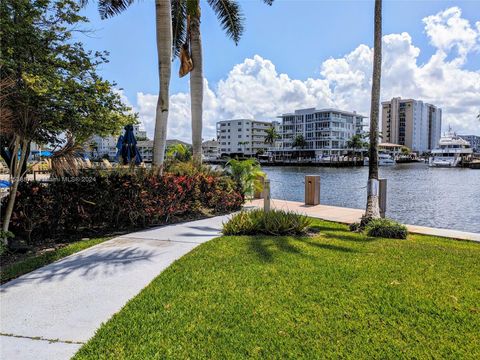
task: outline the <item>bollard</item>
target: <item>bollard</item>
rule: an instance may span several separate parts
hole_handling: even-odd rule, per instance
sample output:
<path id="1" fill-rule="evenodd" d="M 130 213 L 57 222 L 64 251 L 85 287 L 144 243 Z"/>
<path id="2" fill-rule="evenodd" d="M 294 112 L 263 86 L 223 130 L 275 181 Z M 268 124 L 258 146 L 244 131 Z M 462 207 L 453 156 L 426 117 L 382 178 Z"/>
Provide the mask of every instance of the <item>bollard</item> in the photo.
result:
<path id="1" fill-rule="evenodd" d="M 263 193 L 264 205 L 264 212 L 266 212 L 270 211 L 270 180 L 266 179 L 265 178 L 264 185 Z"/>
<path id="2" fill-rule="evenodd" d="M 320 202 L 320 176 L 316 175 L 306 175 L 305 178 L 305 204 L 308 205 L 318 205 Z"/>
<path id="3" fill-rule="evenodd" d="M 387 179 L 379 179 L 379 200 L 380 216 L 385 219 L 385 215 L 387 208 Z"/>

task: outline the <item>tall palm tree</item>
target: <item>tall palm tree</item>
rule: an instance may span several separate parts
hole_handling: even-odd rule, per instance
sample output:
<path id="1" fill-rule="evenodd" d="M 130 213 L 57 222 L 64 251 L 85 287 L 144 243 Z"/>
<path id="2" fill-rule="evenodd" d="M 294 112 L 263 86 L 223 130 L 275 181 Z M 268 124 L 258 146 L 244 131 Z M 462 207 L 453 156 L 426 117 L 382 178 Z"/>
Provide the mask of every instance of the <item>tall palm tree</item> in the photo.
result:
<path id="1" fill-rule="evenodd" d="M 171 44 L 173 40 L 172 34 L 171 5 L 171 0 L 155 0 L 156 30 L 156 40 L 158 60 L 159 76 L 159 94 L 157 102 L 155 123 L 153 153 L 153 165 L 162 171 L 163 165 L 165 158 L 166 141 L 169 107 L 169 91 L 171 72 L 172 48 Z M 135 0 L 98 0 L 98 8 L 101 18 L 105 19 L 119 14 L 128 8 Z M 80 0 L 82 5 L 88 4 L 88 0 Z"/>
<path id="2" fill-rule="evenodd" d="M 200 164 L 202 151 L 201 145 L 202 141 L 203 106 L 203 60 L 200 25 L 201 19 L 200 0 L 172 0 L 173 40 L 174 50 L 176 55 L 180 55 L 181 64 L 180 73 L 181 77 L 190 72 L 191 118 L 192 116 L 192 146 L 194 161 Z M 244 29 L 244 18 L 237 0 L 206 0 L 216 15 L 223 29 L 230 38 L 237 44 L 239 41 Z M 274 0 L 263 0 L 266 4 L 271 5 Z"/>
<path id="3" fill-rule="evenodd" d="M 366 210 L 364 218 L 364 222 L 368 222 L 372 218 L 380 218 L 379 197 L 378 164 L 378 134 L 380 95 L 381 72 L 382 52 L 382 0 L 375 0 L 374 21 L 374 51 L 371 100 L 370 123 L 369 160 L 369 168 L 367 190 L 367 201 Z"/>
<path id="4" fill-rule="evenodd" d="M 273 126 L 266 130 L 266 135 L 264 141 L 265 144 L 269 144 L 272 147 L 275 142 L 275 141 L 281 138 L 281 137 L 278 133 L 275 127 L 274 128 Z"/>

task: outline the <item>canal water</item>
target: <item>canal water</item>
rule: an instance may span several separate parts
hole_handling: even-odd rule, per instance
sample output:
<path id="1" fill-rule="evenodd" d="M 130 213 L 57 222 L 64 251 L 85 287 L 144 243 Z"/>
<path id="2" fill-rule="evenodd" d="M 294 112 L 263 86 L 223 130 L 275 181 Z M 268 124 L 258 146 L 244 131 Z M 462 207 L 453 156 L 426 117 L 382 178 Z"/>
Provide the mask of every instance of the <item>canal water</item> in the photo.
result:
<path id="1" fill-rule="evenodd" d="M 431 168 L 422 162 L 411 164 L 400 164 L 379 168 L 380 177 L 388 179 L 387 194 L 387 216 L 403 223 L 460 230 L 480 233 L 480 170 L 457 168 Z M 366 203 L 366 186 L 368 175 L 368 167 L 346 168 L 306 167 L 272 167 L 264 166 L 263 168 L 271 181 L 271 194 L 273 199 L 282 199 L 294 201 L 304 201 L 304 175 L 321 175 L 321 204 L 353 208 L 364 208 Z"/>

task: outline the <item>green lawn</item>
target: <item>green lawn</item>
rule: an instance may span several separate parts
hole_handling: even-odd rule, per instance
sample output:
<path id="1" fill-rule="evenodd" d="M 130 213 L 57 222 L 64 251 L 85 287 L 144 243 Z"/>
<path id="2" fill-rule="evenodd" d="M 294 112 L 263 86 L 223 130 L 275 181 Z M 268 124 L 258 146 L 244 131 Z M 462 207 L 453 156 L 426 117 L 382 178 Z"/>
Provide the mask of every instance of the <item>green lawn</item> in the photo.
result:
<path id="1" fill-rule="evenodd" d="M 406 240 L 373 239 L 349 232 L 346 226 L 327 222 L 316 221 L 320 234 L 314 237 L 222 237 L 202 245 L 173 264 L 109 321 L 101 327 L 97 333 L 77 354 L 75 359 L 208 359 L 349 358 L 353 359 L 446 358 L 453 359 L 480 358 L 480 244 L 416 235 Z"/>
<path id="2" fill-rule="evenodd" d="M 54 262 L 60 259 L 110 239 L 112 237 L 103 237 L 101 238 L 97 238 L 86 240 L 78 241 L 57 249 L 53 251 L 31 256 L 14 263 L 8 266 L 2 267 L 0 274 L 0 284 L 32 271 L 36 269 Z"/>

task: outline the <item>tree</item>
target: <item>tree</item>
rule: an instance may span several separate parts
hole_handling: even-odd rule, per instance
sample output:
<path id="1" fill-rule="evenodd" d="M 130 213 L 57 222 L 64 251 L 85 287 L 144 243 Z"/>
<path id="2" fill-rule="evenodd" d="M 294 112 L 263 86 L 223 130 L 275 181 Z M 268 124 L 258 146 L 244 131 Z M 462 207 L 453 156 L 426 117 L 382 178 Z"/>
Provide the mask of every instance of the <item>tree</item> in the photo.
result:
<path id="1" fill-rule="evenodd" d="M 159 94 L 157 102 L 155 123 L 153 151 L 153 160 L 152 164 L 162 172 L 165 156 L 167 129 L 169 110 L 169 91 L 171 72 L 172 48 L 172 9 L 171 0 L 155 0 L 156 30 L 156 40 L 158 60 L 159 78 Z M 121 13 L 129 7 L 135 0 L 98 0 L 98 8 L 101 18 L 105 19 Z M 81 0 L 82 5 L 88 4 L 88 0 Z"/>
<path id="2" fill-rule="evenodd" d="M 166 155 L 167 159 L 169 159 L 175 161 L 186 162 L 190 160 L 191 158 L 191 153 L 190 148 L 183 144 L 177 143 L 179 144 L 174 144 L 170 145 L 167 149 Z"/>
<path id="3" fill-rule="evenodd" d="M 194 161 L 201 164 L 202 147 L 203 99 L 203 58 L 200 26 L 201 20 L 200 0 L 172 0 L 173 41 L 175 54 L 179 56 L 181 61 L 180 74 L 181 77 L 190 72 L 190 85 L 192 128 L 192 145 Z M 230 38 L 237 44 L 239 41 L 244 29 L 244 18 L 237 0 L 206 0 L 216 15 L 223 29 Z M 271 5 L 274 0 L 263 0 L 266 4 Z"/>
<path id="4" fill-rule="evenodd" d="M 58 170 L 74 171 L 76 153 L 81 151 L 80 145 L 86 142 L 93 134 L 108 135 L 115 132 L 127 123 L 136 121 L 129 108 L 122 103 L 119 95 L 114 90 L 115 85 L 102 79 L 97 73 L 97 68 L 106 62 L 106 53 L 85 51 L 81 43 L 72 41 L 72 30 L 79 31 L 79 27 L 88 20 L 79 15 L 79 7 L 74 0 L 46 0 L 42 1 L 20 0 L 6 0 L 1 2 L 0 9 L 1 46 L 2 50 L 0 71 L 2 86 L 0 90 L 1 98 L 1 119 L 0 135 L 6 147 L 2 149 L 2 155 L 9 164 L 12 178 L 9 198 L 5 209 L 2 227 L 4 231 L 8 229 L 19 183 L 24 175 L 31 142 L 47 144 L 53 148 L 52 165 Z"/>
<path id="5" fill-rule="evenodd" d="M 357 134 L 355 135 L 354 135 L 348 140 L 346 144 L 348 149 L 352 149 L 355 153 L 356 151 L 357 150 L 362 148 L 366 146 L 365 142 L 362 140 L 362 136 L 358 134 Z"/>
<path id="6" fill-rule="evenodd" d="M 374 218 L 380 218 L 379 197 L 378 164 L 378 133 L 380 97 L 381 72 L 382 52 L 382 0 L 375 0 L 374 21 L 374 52 L 372 82 L 370 119 L 369 163 L 369 168 L 367 190 L 367 201 L 366 210 L 363 222 L 364 224 Z"/>
<path id="7" fill-rule="evenodd" d="M 281 137 L 278 133 L 275 127 L 274 128 L 273 126 L 266 130 L 266 136 L 264 140 L 264 143 L 273 146 L 276 140 L 280 139 Z"/>
<path id="8" fill-rule="evenodd" d="M 303 135 L 301 134 L 300 134 L 296 136 L 292 144 L 293 149 L 294 148 L 298 148 L 303 149 L 306 147 L 307 143 Z"/>
<path id="9" fill-rule="evenodd" d="M 261 179 L 266 177 L 266 174 L 262 171 L 260 166 L 257 160 L 253 158 L 241 161 L 234 159 L 229 160 L 226 164 L 226 170 L 239 185 L 242 189 L 244 194 L 247 196 L 253 195 L 255 191 L 262 191 L 263 185 Z"/>

